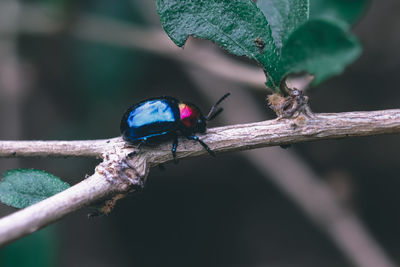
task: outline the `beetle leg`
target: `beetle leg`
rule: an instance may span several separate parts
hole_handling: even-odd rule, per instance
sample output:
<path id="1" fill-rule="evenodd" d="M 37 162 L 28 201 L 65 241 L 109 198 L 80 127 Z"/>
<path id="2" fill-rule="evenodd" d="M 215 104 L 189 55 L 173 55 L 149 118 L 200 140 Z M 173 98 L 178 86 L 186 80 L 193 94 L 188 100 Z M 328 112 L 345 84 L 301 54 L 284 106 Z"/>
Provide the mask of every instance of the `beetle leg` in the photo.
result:
<path id="1" fill-rule="evenodd" d="M 178 144 L 178 139 L 176 135 L 175 134 L 173 141 L 172 149 L 171 150 L 175 164 L 179 163 L 178 162 L 178 159 L 176 157 L 176 152 Z"/>
<path id="2" fill-rule="evenodd" d="M 186 139 L 193 140 L 199 142 L 210 155 L 214 157 L 216 156 L 214 152 L 209 148 L 207 144 L 206 144 L 195 135 L 190 135 L 186 136 L 188 138 Z"/>
<path id="3" fill-rule="evenodd" d="M 144 139 L 142 140 L 141 140 L 139 144 L 136 146 L 136 150 L 132 152 L 130 152 L 127 156 L 128 158 L 132 158 L 135 155 L 139 153 L 140 153 L 142 147 L 146 142 L 148 140 Z"/>

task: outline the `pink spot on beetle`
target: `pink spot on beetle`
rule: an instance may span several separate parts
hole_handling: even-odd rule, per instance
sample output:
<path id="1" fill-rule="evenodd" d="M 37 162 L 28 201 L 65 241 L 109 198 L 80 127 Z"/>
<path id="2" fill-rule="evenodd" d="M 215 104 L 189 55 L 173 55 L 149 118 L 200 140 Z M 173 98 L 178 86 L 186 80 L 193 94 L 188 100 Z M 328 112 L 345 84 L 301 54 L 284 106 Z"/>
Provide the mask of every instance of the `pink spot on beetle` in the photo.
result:
<path id="1" fill-rule="evenodd" d="M 186 126 L 192 128 L 190 127 L 195 127 L 200 116 L 200 112 L 196 109 L 183 103 L 181 103 L 179 104 L 180 114 L 180 118 L 182 123 Z"/>

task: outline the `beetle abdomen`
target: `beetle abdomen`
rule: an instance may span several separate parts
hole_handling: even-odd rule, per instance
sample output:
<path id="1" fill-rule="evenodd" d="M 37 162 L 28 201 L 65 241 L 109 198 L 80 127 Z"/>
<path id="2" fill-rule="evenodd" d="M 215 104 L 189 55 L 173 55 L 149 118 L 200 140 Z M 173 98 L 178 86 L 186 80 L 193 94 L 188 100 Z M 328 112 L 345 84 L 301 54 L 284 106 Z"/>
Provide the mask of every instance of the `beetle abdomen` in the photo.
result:
<path id="1" fill-rule="evenodd" d="M 123 117 L 121 123 L 121 132 L 124 139 L 133 142 L 145 139 L 150 139 L 170 133 L 175 130 L 177 126 L 177 122 L 180 118 L 177 102 L 174 98 L 166 97 L 165 98 L 153 99 L 147 100 L 139 103 L 129 109 L 128 110 Z"/>

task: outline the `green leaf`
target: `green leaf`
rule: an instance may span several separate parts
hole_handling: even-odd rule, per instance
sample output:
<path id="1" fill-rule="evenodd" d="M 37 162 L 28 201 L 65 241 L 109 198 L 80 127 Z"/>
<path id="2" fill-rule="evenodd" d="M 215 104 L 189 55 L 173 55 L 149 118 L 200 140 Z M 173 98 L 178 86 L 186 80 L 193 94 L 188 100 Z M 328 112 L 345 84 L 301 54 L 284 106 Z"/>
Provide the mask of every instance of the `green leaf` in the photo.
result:
<path id="1" fill-rule="evenodd" d="M 355 60 L 361 54 L 361 47 L 356 38 L 344 29 L 329 21 L 320 19 L 322 20 L 311 20 L 304 24 L 292 33 L 282 49 L 282 56 L 278 73 L 272 73 L 276 79 L 280 79 L 290 73 L 297 73 L 305 71 L 316 76 L 313 84 L 317 84 L 334 75 L 341 73 L 347 65 Z"/>
<path id="2" fill-rule="evenodd" d="M 314 83 L 318 83 L 330 77 L 343 71 L 346 65 L 350 63 L 358 57 L 361 51 L 358 41 L 347 31 L 347 27 L 337 19 L 317 19 L 309 20 L 309 0 L 261 0 L 257 1 L 258 8 L 252 0 L 238 0 L 234 1 L 224 0 L 156 0 L 157 8 L 163 27 L 172 40 L 179 46 L 183 46 L 189 36 L 207 39 L 217 43 L 231 53 L 237 55 L 246 56 L 257 61 L 263 66 L 268 78 L 267 86 L 278 92 L 280 83 L 291 72 L 309 72 L 316 77 Z"/>
<path id="3" fill-rule="evenodd" d="M 177 46 L 183 46 L 189 36 L 212 40 L 231 53 L 240 56 L 246 56 L 257 61 L 269 69 L 275 65 L 276 55 L 274 52 L 276 49 L 271 34 L 271 30 L 266 19 L 255 3 L 250 0 L 241 0 L 237 1 L 225 0 L 156 0 L 157 7 L 157 11 L 164 29 Z"/>
<path id="4" fill-rule="evenodd" d="M 258 0 L 257 5 L 264 14 L 267 20 L 270 25 L 274 42 L 277 48 L 281 49 L 284 43 L 288 38 L 290 33 L 297 28 L 302 24 L 308 20 L 309 16 L 309 0 Z"/>
<path id="5" fill-rule="evenodd" d="M 3 174 L 3 178 L 0 182 L 0 201 L 7 205 L 17 208 L 24 208 L 49 197 L 58 193 L 70 187 L 69 185 L 57 177 L 53 175 L 43 171 L 31 169 L 17 169 L 8 171 Z"/>
<path id="6" fill-rule="evenodd" d="M 310 0 L 310 18 L 325 18 L 334 19 L 346 22 L 347 27 L 356 22 L 361 16 L 365 11 L 367 7 L 371 0 Z"/>

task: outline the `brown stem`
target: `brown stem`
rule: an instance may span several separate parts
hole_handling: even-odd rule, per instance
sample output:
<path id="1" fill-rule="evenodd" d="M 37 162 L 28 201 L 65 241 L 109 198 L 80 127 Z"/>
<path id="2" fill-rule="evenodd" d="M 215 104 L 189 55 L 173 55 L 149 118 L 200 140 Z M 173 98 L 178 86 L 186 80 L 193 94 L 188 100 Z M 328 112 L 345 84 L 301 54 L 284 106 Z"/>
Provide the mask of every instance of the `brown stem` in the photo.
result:
<path id="1" fill-rule="evenodd" d="M 104 149 L 113 139 L 105 139 L 103 140 L 95 140 L 73 141 L 0 141 L 0 157 L 12 158 L 15 157 L 86 157 L 101 157 Z"/>
<path id="2" fill-rule="evenodd" d="M 400 109 L 389 110 L 362 112 L 330 113 L 321 113 L 309 118 L 301 115 L 293 119 L 278 119 L 246 124 L 241 124 L 207 129 L 207 134 L 198 136 L 216 152 L 224 152 L 251 149 L 255 148 L 319 140 L 334 139 L 356 136 L 368 136 L 382 134 L 400 133 Z M 0 157 L 52 156 L 80 156 L 99 157 L 103 154 L 113 154 L 117 148 L 128 151 L 133 148 L 125 148 L 126 144 L 120 137 L 101 140 L 73 141 L 0 141 Z M 162 143 L 155 149 L 148 147 L 143 149 L 151 165 L 156 165 L 171 160 L 170 143 Z M 206 153 L 200 145 L 193 141 L 180 139 L 177 154 L 180 158 L 185 157 L 198 156 Z"/>
<path id="3" fill-rule="evenodd" d="M 130 160 L 125 157 L 134 150 L 120 138 L 114 138 L 109 140 L 79 141 L 0 141 L 0 156 L 9 157 L 11 151 L 17 152 L 15 156 L 79 156 L 96 156 L 103 155 L 104 161 L 98 166 L 94 175 L 67 190 L 56 195 L 1 219 L 0 220 L 0 246 L 33 232 L 53 222 L 74 211 L 108 195 L 127 192 L 130 190 L 126 180 L 118 177 L 129 177 L 134 180 L 139 181 L 145 178 L 149 167 L 173 160 L 170 150 L 172 144 L 166 143 L 158 145 L 156 149 L 149 147 L 143 148 L 140 154 Z M 336 113 L 316 114 L 311 119 L 300 115 L 295 119 L 279 119 L 247 124 L 234 125 L 209 129 L 207 134 L 199 137 L 216 152 L 225 152 L 317 140 L 341 138 L 352 136 L 364 136 L 382 134 L 400 133 L 400 110 L 383 110 L 384 111 Z M 196 142 L 182 139 L 176 155 L 180 158 L 198 156 L 208 153 Z M 122 174 L 121 170 L 126 170 L 127 161 L 134 171 Z M 24 153 L 25 148 L 32 152 Z M 93 148 L 92 155 L 87 151 Z M 40 153 L 33 153 L 36 148 Z M 30 145 L 24 148 L 22 145 Z"/>

